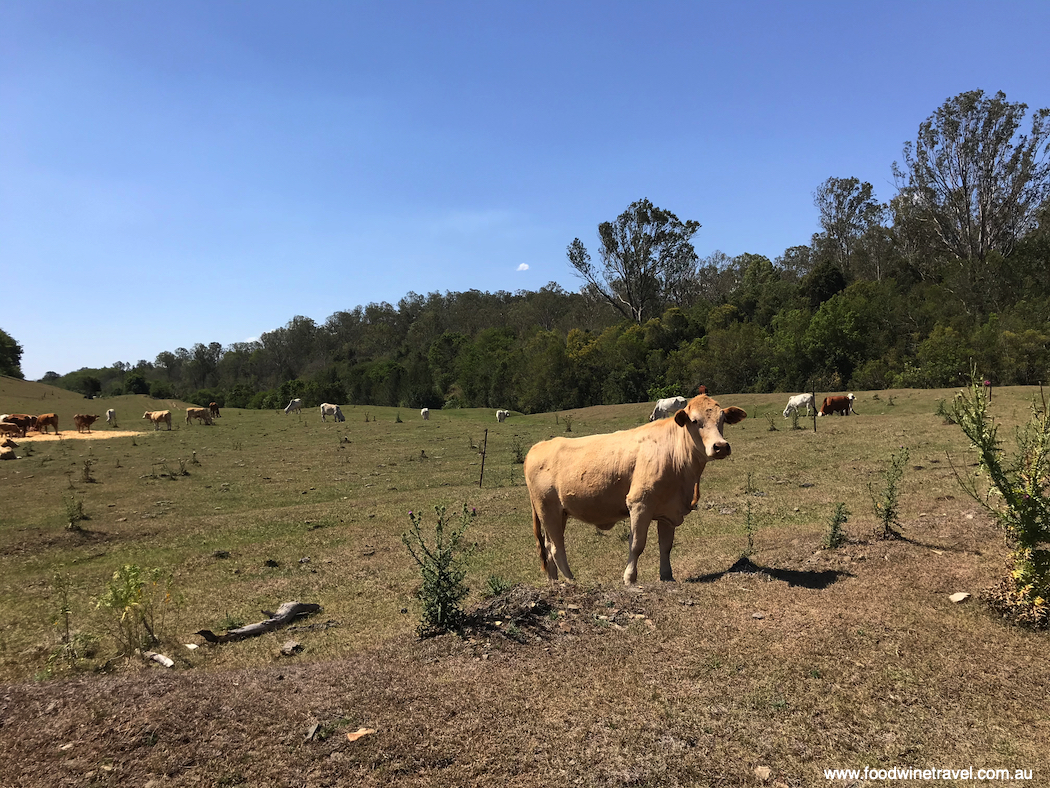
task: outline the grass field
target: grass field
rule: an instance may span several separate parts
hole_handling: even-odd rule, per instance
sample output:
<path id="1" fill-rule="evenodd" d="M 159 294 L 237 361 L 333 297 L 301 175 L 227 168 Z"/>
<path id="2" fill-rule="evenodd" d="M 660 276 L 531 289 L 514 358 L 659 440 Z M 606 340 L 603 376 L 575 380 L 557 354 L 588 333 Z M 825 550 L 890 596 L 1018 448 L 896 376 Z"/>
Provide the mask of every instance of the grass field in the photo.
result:
<path id="1" fill-rule="evenodd" d="M 570 521 L 566 545 L 578 584 L 549 586 L 540 572 L 519 456 L 538 440 L 630 428 L 645 421 L 651 407 L 643 403 L 511 418 L 499 425 L 491 410 L 432 411 L 426 423 L 415 410 L 347 406 L 345 423 L 322 423 L 318 414 L 224 410 L 214 427 L 185 424 L 176 404 L 136 396 L 92 401 L 49 387 L 2 378 L 0 412 L 58 413 L 64 438 L 19 440 L 18 460 L 0 463 L 0 671 L 3 675 L 0 785 L 758 785 L 767 766 L 769 786 L 865 785 L 869 782 L 824 779 L 824 768 L 998 768 L 1035 770 L 1032 780 L 998 780 L 993 785 L 1050 785 L 1044 746 L 1050 738 L 1049 636 L 1008 627 L 991 616 L 977 597 L 1003 574 L 1009 550 L 987 514 L 960 490 L 948 463 L 971 464 L 961 432 L 934 414 L 953 391 L 858 392 L 856 418 L 825 418 L 796 432 L 781 414 L 787 395 L 724 395 L 718 402 L 745 408 L 750 418 L 725 430 L 734 454 L 704 471 L 699 508 L 679 530 L 672 559 L 678 583 L 659 583 L 655 533 L 639 563 L 639 588 L 624 589 L 625 525 L 606 532 Z M 437 504 L 456 512 L 464 503 L 478 512 L 469 527 L 472 628 L 464 635 L 417 640 L 419 575 L 400 539 L 414 510 L 432 527 Z M 114 572 L 125 564 L 162 569 L 173 591 L 157 650 L 175 659 L 175 668 L 113 662 L 112 624 L 94 604 Z M 302 624 L 330 624 L 193 650 L 197 631 L 251 623 L 290 600 L 321 604 L 324 610 Z M 891 457 L 903 446 L 911 453 L 901 488 L 903 540 L 876 540 L 869 484 L 879 489 Z M 59 584 L 66 583 L 72 629 L 101 637 L 97 653 L 75 672 L 48 658 L 61 643 L 55 619 Z M 996 389 L 992 407 L 1007 441 L 1038 389 Z M 72 414 L 116 409 L 122 437 L 100 422 L 92 439 L 72 438 Z M 852 512 L 841 549 L 819 549 L 837 502 Z M 156 432 L 139 418 L 144 410 L 172 408 L 174 430 Z M 481 596 L 493 575 L 516 587 L 501 598 Z M 754 527 L 751 563 L 738 562 L 748 543 L 745 524 L 749 505 Z M 344 734 L 361 726 L 377 732 L 351 743 Z M 303 646 L 295 657 L 279 653 L 291 637 Z M 947 600 L 957 590 L 975 595 L 961 605 Z M 90 518 L 68 528 L 77 505 Z M 971 784 L 945 778 L 924 785 Z M 743 494 L 749 473 L 756 493 Z"/>

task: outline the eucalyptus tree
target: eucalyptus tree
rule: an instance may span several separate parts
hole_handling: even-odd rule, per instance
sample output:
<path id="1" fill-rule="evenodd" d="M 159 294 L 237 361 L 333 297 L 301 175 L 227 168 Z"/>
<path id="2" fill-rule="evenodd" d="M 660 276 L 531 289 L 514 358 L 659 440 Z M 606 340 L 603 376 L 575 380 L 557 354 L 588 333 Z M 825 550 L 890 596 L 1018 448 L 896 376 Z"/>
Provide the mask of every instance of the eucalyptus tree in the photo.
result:
<path id="1" fill-rule="evenodd" d="M 893 163 L 894 176 L 903 199 L 896 207 L 898 212 L 931 232 L 935 248 L 931 250 L 961 261 L 984 261 L 993 251 L 1008 256 L 1019 240 L 1035 227 L 1037 210 L 1050 196 L 1050 128 L 1047 124 L 1050 109 L 1036 110 L 1032 115 L 1029 134 L 1018 133 L 1028 109 L 1027 104 L 1008 102 L 1002 91 L 989 98 L 979 89 L 950 98 L 920 125 L 916 141 L 904 143 L 903 166 Z"/>
<path id="2" fill-rule="evenodd" d="M 702 225 L 692 220 L 682 221 L 673 213 L 655 206 L 646 198 L 633 203 L 612 222 L 602 222 L 598 229 L 600 266 L 595 266 L 584 244 L 577 238 L 566 248 L 569 262 L 575 273 L 587 283 L 586 290 L 607 302 L 625 317 L 639 324 L 661 311 L 662 306 L 684 287 L 695 281 L 698 258 L 690 240 Z"/>
<path id="3" fill-rule="evenodd" d="M 814 193 L 814 204 L 820 215 L 820 223 L 837 263 L 846 270 L 855 270 L 855 255 L 865 236 L 882 222 L 887 208 L 873 197 L 873 186 L 854 177 L 844 178 L 829 177 Z"/>

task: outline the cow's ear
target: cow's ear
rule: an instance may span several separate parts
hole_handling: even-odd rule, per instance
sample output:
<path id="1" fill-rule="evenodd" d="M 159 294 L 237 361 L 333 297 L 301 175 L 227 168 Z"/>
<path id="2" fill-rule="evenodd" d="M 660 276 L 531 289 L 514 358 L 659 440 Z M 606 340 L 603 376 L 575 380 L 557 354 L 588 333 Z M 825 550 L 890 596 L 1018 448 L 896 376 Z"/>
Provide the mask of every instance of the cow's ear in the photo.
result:
<path id="1" fill-rule="evenodd" d="M 681 409 L 676 412 L 674 416 L 674 420 L 678 426 L 683 427 L 691 420 L 688 414 L 685 409 Z"/>
<path id="2" fill-rule="evenodd" d="M 731 406 L 724 409 L 725 418 L 725 422 L 729 424 L 735 424 L 745 419 L 747 415 L 745 411 L 735 406 Z"/>

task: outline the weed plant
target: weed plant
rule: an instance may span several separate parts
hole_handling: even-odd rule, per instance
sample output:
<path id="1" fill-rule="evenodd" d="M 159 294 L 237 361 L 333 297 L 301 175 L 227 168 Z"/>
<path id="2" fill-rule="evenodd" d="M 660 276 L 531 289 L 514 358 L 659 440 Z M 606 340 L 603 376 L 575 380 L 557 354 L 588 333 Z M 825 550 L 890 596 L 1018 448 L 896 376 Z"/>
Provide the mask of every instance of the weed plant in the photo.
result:
<path id="1" fill-rule="evenodd" d="M 473 549 L 463 545 L 464 536 L 473 514 L 463 503 L 460 525 L 449 528 L 445 505 L 434 506 L 437 520 L 433 545 L 429 545 L 422 532 L 422 516 L 413 512 L 408 513 L 412 526 L 410 531 L 402 534 L 402 541 L 420 569 L 422 583 L 417 594 L 423 605 L 421 621 L 416 633 L 421 637 L 428 637 L 456 629 L 462 622 L 464 614 L 460 604 L 469 593 L 469 589 L 463 582 L 466 576 L 466 561 Z"/>
<path id="2" fill-rule="evenodd" d="M 745 551 L 742 555 L 746 558 L 750 558 L 755 553 L 754 542 L 754 536 L 756 527 L 753 509 L 753 503 L 752 499 L 757 491 L 754 485 L 753 480 L 754 475 L 752 471 L 747 471 L 744 493 L 745 499 L 745 528 L 747 539 L 747 546 Z"/>
<path id="3" fill-rule="evenodd" d="M 872 482 L 867 485 L 878 523 L 874 532 L 875 539 L 900 538 L 899 526 L 900 502 L 899 504 L 900 485 L 909 456 L 907 447 L 902 448 L 891 457 L 890 466 L 883 474 L 884 484 L 881 489 L 876 490 Z"/>
<path id="4" fill-rule="evenodd" d="M 831 519 L 828 529 L 822 541 L 821 545 L 823 549 L 835 549 L 845 543 L 845 535 L 842 529 L 851 514 L 847 508 L 845 503 L 836 503 L 836 507 Z"/>
<path id="5" fill-rule="evenodd" d="M 1013 549 L 1011 572 L 991 595 L 992 605 L 1009 618 L 1021 623 L 1046 628 L 1050 623 L 1050 411 L 1044 398 L 1032 404 L 1030 420 L 1016 430 L 1016 453 L 1007 457 L 997 436 L 997 427 L 988 413 L 990 396 L 975 375 L 968 390 L 958 394 L 953 402 L 952 415 L 978 455 L 978 471 L 964 475 L 952 464 L 957 480 L 964 491 L 992 514 L 1006 533 Z"/>
<path id="6" fill-rule="evenodd" d="M 177 604 L 174 594 L 173 578 L 169 573 L 166 577 L 160 568 L 142 568 L 134 564 L 126 564 L 114 573 L 96 602 L 96 609 L 103 612 L 108 627 L 119 648 L 119 655 L 127 658 L 139 650 L 149 648 L 159 643 L 170 614 Z"/>
<path id="7" fill-rule="evenodd" d="M 81 530 L 80 523 L 91 518 L 83 510 L 83 502 L 71 495 L 65 502 L 66 515 L 68 523 L 67 530 L 76 531 Z"/>

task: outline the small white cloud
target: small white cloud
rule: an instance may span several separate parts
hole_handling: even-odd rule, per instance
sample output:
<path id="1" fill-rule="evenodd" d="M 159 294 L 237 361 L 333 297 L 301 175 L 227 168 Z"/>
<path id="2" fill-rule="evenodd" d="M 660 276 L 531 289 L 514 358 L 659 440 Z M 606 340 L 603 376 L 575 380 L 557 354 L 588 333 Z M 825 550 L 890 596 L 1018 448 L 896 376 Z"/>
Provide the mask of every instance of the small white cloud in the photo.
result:
<path id="1" fill-rule="evenodd" d="M 519 271 L 525 271 L 529 270 L 529 265 L 524 263 L 523 263 L 518 266 L 516 270 Z"/>

